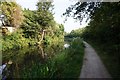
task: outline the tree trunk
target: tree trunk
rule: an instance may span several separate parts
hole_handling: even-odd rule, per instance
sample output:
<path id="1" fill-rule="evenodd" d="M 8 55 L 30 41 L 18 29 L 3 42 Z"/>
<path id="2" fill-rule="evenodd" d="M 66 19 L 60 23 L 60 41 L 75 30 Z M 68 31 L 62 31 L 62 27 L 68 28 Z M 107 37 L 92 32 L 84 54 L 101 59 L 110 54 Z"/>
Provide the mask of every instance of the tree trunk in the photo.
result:
<path id="1" fill-rule="evenodd" d="M 45 34 L 44 29 L 42 32 L 42 36 L 40 41 L 38 42 L 41 43 L 43 39 Z"/>

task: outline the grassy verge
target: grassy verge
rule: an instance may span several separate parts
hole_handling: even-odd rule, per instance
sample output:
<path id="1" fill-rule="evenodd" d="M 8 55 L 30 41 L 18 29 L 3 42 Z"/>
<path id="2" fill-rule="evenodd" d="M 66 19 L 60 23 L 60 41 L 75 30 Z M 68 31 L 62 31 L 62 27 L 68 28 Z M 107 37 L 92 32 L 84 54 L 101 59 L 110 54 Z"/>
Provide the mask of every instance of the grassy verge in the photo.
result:
<path id="1" fill-rule="evenodd" d="M 88 41 L 88 43 L 90 43 L 96 50 L 98 54 L 101 58 L 106 67 L 113 78 L 120 78 L 120 65 L 119 52 L 117 49 L 116 51 L 113 45 L 109 45 L 97 43 L 92 41 Z"/>
<path id="2" fill-rule="evenodd" d="M 64 78 L 78 78 L 80 74 L 81 69 L 83 60 L 84 50 L 82 40 L 79 38 L 74 39 L 70 44 L 70 47 L 65 50 L 63 50 L 65 51 L 61 53 L 54 58 L 57 63 L 58 72 L 56 73 L 58 73 L 57 77 Z"/>
<path id="3" fill-rule="evenodd" d="M 31 68 L 24 68 L 21 73 L 21 77 L 28 78 L 75 78 L 77 79 L 79 77 L 82 66 L 84 51 L 84 49 L 82 41 L 80 38 L 78 38 L 74 39 L 71 43 L 70 41 L 70 47 L 66 49 L 65 49 L 62 51 L 55 54 L 55 56 L 48 60 L 46 63 L 42 64 L 36 63 L 31 66 L 29 67 Z"/>

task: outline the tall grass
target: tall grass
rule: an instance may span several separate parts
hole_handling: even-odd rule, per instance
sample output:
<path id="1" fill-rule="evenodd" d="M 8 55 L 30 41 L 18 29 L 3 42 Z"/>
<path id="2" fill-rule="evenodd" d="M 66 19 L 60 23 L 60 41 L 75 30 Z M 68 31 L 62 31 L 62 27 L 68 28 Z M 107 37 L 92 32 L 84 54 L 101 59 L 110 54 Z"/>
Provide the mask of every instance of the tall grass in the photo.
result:
<path id="1" fill-rule="evenodd" d="M 79 38 L 75 38 L 75 40 L 74 38 L 70 44 L 70 47 L 65 50 L 64 51 L 63 53 L 59 55 L 59 57 L 55 60 L 59 63 L 57 64 L 58 70 L 58 77 L 63 78 L 78 78 L 78 77 L 80 74 L 81 69 L 83 60 L 84 50 L 82 40 Z"/>
<path id="2" fill-rule="evenodd" d="M 55 56 L 47 60 L 47 62 L 43 63 L 38 63 L 40 62 L 34 63 L 31 67 L 23 68 L 21 71 L 20 76 L 24 78 L 78 78 L 78 77 L 80 74 L 81 69 L 83 60 L 84 50 L 82 40 L 79 38 L 75 38 L 77 39 L 72 40 L 72 42 L 70 42 L 70 47 L 66 49 L 62 50 L 64 51 L 58 52 L 56 53 Z"/>

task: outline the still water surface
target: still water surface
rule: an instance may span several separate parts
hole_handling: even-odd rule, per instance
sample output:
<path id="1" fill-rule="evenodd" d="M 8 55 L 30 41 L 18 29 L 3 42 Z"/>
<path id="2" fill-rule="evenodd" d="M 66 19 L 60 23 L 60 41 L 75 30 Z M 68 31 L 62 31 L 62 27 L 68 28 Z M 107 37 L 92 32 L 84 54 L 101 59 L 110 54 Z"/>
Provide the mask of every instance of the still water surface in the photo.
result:
<path id="1" fill-rule="evenodd" d="M 22 72 L 26 69 L 31 69 L 32 66 L 38 64 L 42 65 L 43 64 L 47 62 L 48 60 L 54 56 L 55 56 L 55 54 L 59 53 L 65 48 L 67 48 L 71 45 L 67 44 L 62 45 L 64 44 L 60 45 L 55 45 L 42 47 L 40 46 L 35 47 L 25 48 L 18 50 L 12 50 L 6 51 L 2 53 L 3 59 L 2 63 L 3 65 L 7 64 L 5 69 L 4 70 L 3 75 L 2 73 L 3 77 L 6 76 L 12 78 L 10 77 L 17 78 L 22 76 L 20 75 L 24 73 Z M 12 64 L 8 64 L 9 61 L 12 61 Z"/>

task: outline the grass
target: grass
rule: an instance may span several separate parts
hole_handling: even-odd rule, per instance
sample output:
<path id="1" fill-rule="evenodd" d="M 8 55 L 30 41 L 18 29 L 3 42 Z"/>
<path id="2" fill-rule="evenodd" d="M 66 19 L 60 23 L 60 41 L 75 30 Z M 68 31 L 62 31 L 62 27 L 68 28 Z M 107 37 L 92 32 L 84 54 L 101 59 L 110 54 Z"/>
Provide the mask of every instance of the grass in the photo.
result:
<path id="1" fill-rule="evenodd" d="M 48 60 L 46 63 L 42 64 L 35 63 L 29 68 L 24 68 L 21 73 L 21 77 L 26 78 L 75 78 L 77 79 L 79 77 L 82 66 L 84 51 L 84 49 L 82 41 L 80 38 L 78 38 L 74 39 L 71 43 L 70 41 L 70 47 L 66 49 L 62 50 L 64 51 L 59 52 L 56 54 L 55 55 L 55 56 Z"/>
<path id="2" fill-rule="evenodd" d="M 58 69 L 58 73 L 57 77 L 60 78 L 78 78 L 79 77 L 82 66 L 84 51 L 83 44 L 81 39 L 79 38 L 74 39 L 70 44 L 70 47 L 68 48 L 62 53 L 57 56 L 56 55 L 55 61 L 56 59 Z"/>
<path id="3" fill-rule="evenodd" d="M 13 71 L 10 72 L 14 72 L 7 77 L 10 78 L 32 78 L 30 79 L 35 78 L 47 78 L 51 79 L 56 78 L 67 78 L 65 79 L 73 78 L 78 79 L 81 71 L 83 61 L 84 49 L 82 40 L 79 38 L 75 38 L 71 40 L 69 48 L 63 49 L 59 51 L 60 50 L 55 51 L 54 53 L 55 55 L 50 58 L 47 58 L 45 62 L 42 62 L 40 58 L 40 54 L 38 53 L 39 52 L 33 49 L 29 49 L 29 51 L 24 51 L 18 54 L 17 53 L 15 57 L 14 54 L 11 53 L 18 62 L 17 64 L 17 62 L 15 63 L 10 67 Z M 32 54 L 27 56 L 28 53 L 32 53 Z M 30 60 L 26 61 L 29 57 Z M 9 58 L 11 55 L 9 56 L 8 54 Z M 16 57 L 20 56 L 19 57 L 19 58 Z M 7 73 L 8 72 L 4 73 L 7 74 Z M 56 47 L 58 48 L 57 45 Z M 34 51 L 30 51 L 32 50 L 33 50 Z M 31 57 L 32 55 L 32 59 Z M 23 61 L 25 60 L 25 62 Z M 24 62 L 24 65 L 23 63 Z"/>
<path id="4" fill-rule="evenodd" d="M 109 45 L 110 46 L 103 44 L 105 45 L 97 43 L 90 41 L 88 41 L 95 49 L 100 57 L 101 57 L 102 60 L 108 70 L 108 71 L 111 75 L 113 78 L 120 78 L 120 60 L 119 62 L 120 58 L 119 60 L 119 55 L 116 55 L 117 52 L 114 50 L 114 47 Z"/>

